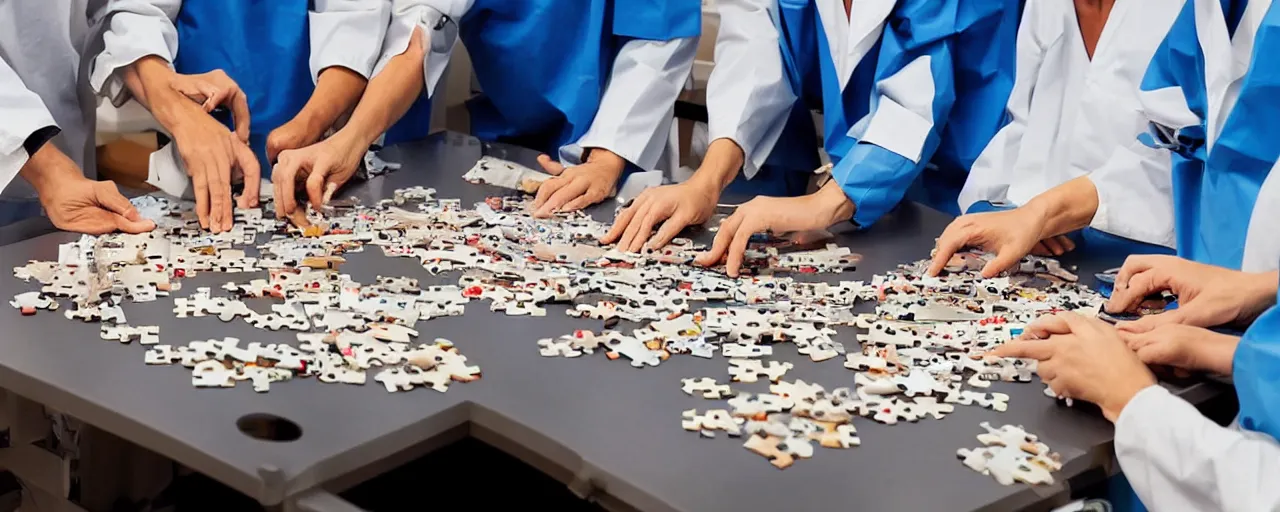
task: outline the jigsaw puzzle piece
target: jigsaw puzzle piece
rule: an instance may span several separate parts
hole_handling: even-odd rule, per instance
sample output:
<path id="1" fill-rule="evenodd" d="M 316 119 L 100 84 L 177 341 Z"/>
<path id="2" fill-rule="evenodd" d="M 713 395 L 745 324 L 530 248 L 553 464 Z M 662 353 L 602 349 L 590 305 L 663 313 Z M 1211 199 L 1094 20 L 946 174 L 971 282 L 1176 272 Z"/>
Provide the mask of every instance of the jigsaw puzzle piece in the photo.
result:
<path id="1" fill-rule="evenodd" d="M 714 438 L 716 430 L 724 431 L 730 436 L 736 437 L 742 435 L 741 426 L 745 420 L 735 417 L 725 410 L 708 410 L 705 414 L 699 415 L 695 408 L 682 412 L 682 429 L 699 432 L 703 437 Z"/>
<path id="2" fill-rule="evenodd" d="M 696 393 L 701 393 L 704 399 L 721 399 L 733 396 L 733 393 L 729 385 L 720 385 L 716 383 L 715 379 L 703 377 L 704 378 L 688 378 L 682 379 L 682 390 L 689 395 L 693 395 Z"/>

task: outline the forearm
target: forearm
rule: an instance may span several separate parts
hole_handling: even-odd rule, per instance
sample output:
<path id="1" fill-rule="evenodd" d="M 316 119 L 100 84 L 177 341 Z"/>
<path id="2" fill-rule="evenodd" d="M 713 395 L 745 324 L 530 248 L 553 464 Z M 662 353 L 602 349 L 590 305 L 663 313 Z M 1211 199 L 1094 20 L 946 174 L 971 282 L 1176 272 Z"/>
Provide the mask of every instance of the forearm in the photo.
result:
<path id="1" fill-rule="evenodd" d="M 1088 177 L 1084 176 L 1066 182 L 1039 195 L 1022 207 L 1033 213 L 1042 220 L 1042 231 L 1039 238 L 1044 239 L 1078 230 L 1088 226 L 1096 213 L 1099 204 L 1097 188 Z"/>
<path id="2" fill-rule="evenodd" d="M 856 211 L 855 204 L 844 192 L 841 186 L 833 180 L 829 180 L 813 195 L 818 205 L 815 212 L 828 216 L 824 221 L 825 226 L 830 226 L 850 220 Z"/>
<path id="3" fill-rule="evenodd" d="M 421 94 L 424 88 L 424 76 L 423 71 L 426 37 L 419 28 L 415 32 L 406 51 L 391 58 L 385 67 L 370 80 L 348 123 L 339 131 L 338 136 L 349 139 L 353 144 L 366 146 L 372 143 L 404 115 Z"/>
<path id="4" fill-rule="evenodd" d="M 179 93 L 171 89 L 169 85 L 175 73 L 169 66 L 168 62 L 157 56 L 146 56 L 136 61 L 124 70 L 124 81 L 131 94 L 147 108 L 161 125 L 171 130 L 173 125 L 181 120 L 177 110 L 179 100 L 188 101 Z"/>
<path id="5" fill-rule="evenodd" d="M 33 154 L 21 168 L 19 173 L 22 178 L 30 183 L 40 196 L 44 196 L 47 190 L 70 177 L 83 176 L 79 171 L 76 164 L 52 143 L 42 145 L 40 150 Z"/>
<path id="6" fill-rule="evenodd" d="M 360 100 L 368 82 L 362 75 L 345 67 L 333 66 L 321 71 L 314 91 L 305 105 L 292 121 L 303 123 L 307 128 L 308 133 L 322 134 L 336 124 L 342 116 L 352 112 Z"/>
<path id="7" fill-rule="evenodd" d="M 730 138 L 721 138 L 713 141 L 710 145 L 702 163 L 689 182 L 707 186 L 718 192 L 723 191 L 733 180 L 743 166 L 745 156 L 741 147 Z"/>

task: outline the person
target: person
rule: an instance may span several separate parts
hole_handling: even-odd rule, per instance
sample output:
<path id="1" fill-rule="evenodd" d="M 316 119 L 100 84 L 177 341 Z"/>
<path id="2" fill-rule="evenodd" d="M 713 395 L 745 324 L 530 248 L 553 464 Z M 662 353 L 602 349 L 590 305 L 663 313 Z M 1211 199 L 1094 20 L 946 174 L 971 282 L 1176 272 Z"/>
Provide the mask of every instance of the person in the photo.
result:
<path id="1" fill-rule="evenodd" d="M 390 9 L 383 0 L 318 1 L 310 12 L 305 0 L 284 0 L 276 2 L 213 2 L 206 0 L 123 0 L 109 4 L 115 22 L 108 33 L 108 43 L 94 70 L 92 85 L 119 106 L 132 96 L 149 109 L 175 141 L 152 156 L 149 183 L 179 198 L 193 192 L 201 225 L 219 233 L 231 228 L 233 174 L 243 174 L 245 189 L 235 206 L 257 206 L 261 174 L 280 151 L 308 145 L 318 140 L 355 106 L 380 49 Z M 206 112 L 222 104 L 230 106 L 234 119 L 234 136 Z"/>
<path id="2" fill-rule="evenodd" d="M 939 238 L 930 273 L 935 276 L 958 249 L 973 246 L 996 254 L 981 272 L 988 278 L 1012 266 L 1029 253 L 1058 256 L 1079 246 L 1093 254 L 1173 253 L 1174 244 L 1170 154 L 1138 142 L 1147 125 L 1138 91 L 1147 67 L 1178 13 L 1159 0 L 1141 0 L 1134 2 L 1032 2 L 1025 7 L 1019 32 L 1017 78 L 1007 109 L 1011 120 L 991 141 L 971 169 L 959 197 L 959 208 L 968 214 L 954 220 Z"/>
<path id="3" fill-rule="evenodd" d="M 1267 215 L 1255 216 L 1255 207 L 1267 208 L 1267 201 L 1258 201 L 1260 191 L 1280 155 L 1280 147 L 1269 143 L 1265 134 L 1274 133 L 1280 122 L 1280 112 L 1274 99 L 1275 83 L 1274 60 L 1262 57 L 1274 54 L 1280 43 L 1270 36 L 1280 31 L 1280 9 L 1274 9 L 1271 2 L 1238 0 L 1194 0 L 1186 2 L 1152 61 L 1141 86 L 1143 110 L 1151 122 L 1150 134 L 1143 138 L 1149 144 L 1167 151 L 1172 159 L 1173 202 L 1178 255 L 1191 260 L 1232 269 L 1242 269 L 1245 251 L 1266 251 L 1269 245 L 1248 240 L 1250 230 L 1274 237 L 1276 217 Z M 1260 263 L 1255 269 L 1274 268 L 1280 258 L 1278 253 L 1272 255 L 1258 254 L 1250 259 Z"/>
<path id="4" fill-rule="evenodd" d="M 1102 321 L 1071 312 L 1041 318 L 1028 327 L 1023 339 L 1008 343 L 988 353 L 993 356 L 1037 359 L 1041 377 L 1057 395 L 1094 402 L 1115 426 L 1115 449 L 1120 466 L 1143 505 L 1152 510 L 1268 510 L 1280 507 L 1280 491 L 1267 484 L 1280 476 L 1280 410 L 1275 407 L 1279 381 L 1273 376 L 1280 361 L 1280 308 L 1276 308 L 1277 272 L 1246 273 L 1165 256 L 1130 257 L 1123 272 L 1128 293 L 1112 296 L 1107 309 L 1124 310 L 1148 291 L 1163 288 L 1177 292 L 1192 313 L 1174 316 L 1165 312 L 1116 329 Z M 1232 376 L 1240 406 L 1237 420 L 1225 428 L 1201 415 L 1192 405 L 1158 385 L 1147 364 Z M 1203 326 L 1251 320 L 1256 315 L 1242 337 L 1210 331 Z M 1132 328 L 1141 322 L 1166 316 L 1160 322 L 1146 322 L 1147 330 Z"/>
<path id="5" fill-rule="evenodd" d="M 35 222 L 23 222 L 40 215 L 42 207 L 55 228 L 95 235 L 117 231 L 140 233 L 154 229 L 154 223 L 143 218 L 112 182 L 90 179 L 95 173 L 93 136 L 96 102 L 86 86 L 86 66 L 102 43 L 99 27 L 90 25 L 90 15 L 99 12 L 105 2 L 80 0 L 51 0 L 47 2 L 8 2 L 0 5 L 0 19 L 10 20 L 9 29 L 0 32 L 0 120 L 0 179 L 5 184 L 0 199 L 0 244 L 6 244 L 41 233 Z"/>
<path id="6" fill-rule="evenodd" d="M 496 0 L 397 0 L 376 71 L 347 124 L 326 140 L 304 148 L 281 152 L 272 179 L 279 216 L 289 216 L 300 207 L 293 191 L 305 187 L 310 204 L 317 205 L 353 175 L 364 149 L 409 109 L 424 91 L 431 95 L 447 64 L 457 37 L 465 43 L 484 94 L 470 102 L 472 132 L 481 139 L 513 143 L 560 156 L 557 162 L 544 155 L 538 161 L 556 177 L 543 183 L 533 203 L 537 217 L 585 207 L 611 196 L 626 167 L 652 169 L 662 154 L 676 98 L 691 69 L 696 37 L 701 29 L 699 3 L 673 0 L 542 0 L 527 2 Z"/>
<path id="7" fill-rule="evenodd" d="M 811 194 L 790 198 L 761 196 L 741 205 L 721 225 L 711 248 L 696 259 L 699 264 L 710 265 L 725 261 L 727 274 L 737 277 L 749 238 L 756 233 L 770 231 L 777 233 L 823 229 L 847 219 L 862 228 L 872 225 L 907 196 L 937 206 L 953 203 L 964 173 L 977 155 L 974 143 L 984 143 L 999 129 L 999 110 L 976 108 L 976 104 L 1006 102 L 1012 75 L 1012 44 L 1018 5 L 1012 2 L 916 1 L 870 3 L 852 13 L 852 3 L 830 0 L 811 3 L 778 2 L 779 26 L 785 27 L 783 58 L 792 76 L 820 79 L 826 150 L 834 163 L 831 178 Z M 637 229 L 642 232 L 653 215 L 645 215 Z"/>

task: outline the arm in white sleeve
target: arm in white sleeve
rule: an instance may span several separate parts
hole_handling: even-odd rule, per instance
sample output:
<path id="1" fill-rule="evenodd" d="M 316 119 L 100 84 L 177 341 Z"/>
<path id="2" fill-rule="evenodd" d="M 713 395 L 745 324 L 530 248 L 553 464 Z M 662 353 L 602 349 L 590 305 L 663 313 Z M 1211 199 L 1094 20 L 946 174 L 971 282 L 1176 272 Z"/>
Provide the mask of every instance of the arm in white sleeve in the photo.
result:
<path id="1" fill-rule="evenodd" d="M 1125 407 L 1116 423 L 1115 446 L 1121 468 L 1139 497 L 1149 510 L 1275 510 L 1280 507 L 1280 487 L 1273 484 L 1280 479 L 1280 444 L 1265 434 L 1222 427 L 1201 415 L 1193 406 L 1157 385 L 1141 390 Z"/>
<path id="2" fill-rule="evenodd" d="M 315 0 L 314 9 L 309 13 L 310 47 L 310 65 L 313 82 L 325 68 L 336 66 L 346 67 L 366 78 L 370 77 L 379 58 L 390 18 L 390 4 L 385 0 Z"/>
<path id="3" fill-rule="evenodd" d="M 715 49 L 715 64 L 707 84 L 707 104 L 709 116 L 709 141 L 724 138 L 734 141 L 744 152 L 743 174 L 749 179 L 755 175 L 766 160 L 785 127 L 787 117 L 797 98 L 785 74 L 778 32 L 769 7 L 778 0 L 720 0 L 717 4 L 720 15 L 720 26 Z"/>
<path id="4" fill-rule="evenodd" d="M 5 61 L 0 58 L 0 119 L 5 119 L 0 125 L 0 188 L 3 188 L 16 177 L 29 158 L 24 142 L 36 131 L 49 126 L 57 126 L 55 121 L 39 96 L 27 88 L 21 79 Z"/>
<path id="5" fill-rule="evenodd" d="M 1137 133 L 1132 140 L 1116 148 L 1107 162 L 1087 175 L 1097 189 L 1098 205 L 1090 226 L 1101 231 L 1141 242 L 1172 248 L 1176 248 L 1172 183 L 1172 162 L 1169 152 L 1147 147 L 1137 140 Z"/>
<path id="6" fill-rule="evenodd" d="M 1007 202 L 1007 193 L 1012 180 L 1022 143 L 1022 139 L 1027 130 L 1031 105 L 1044 57 L 1044 46 L 1039 39 L 1037 29 L 1040 21 L 1045 17 L 1041 11 L 1045 6 L 1040 2 L 1031 2 L 1026 5 L 1020 25 L 1016 42 L 1016 67 L 1015 82 L 1006 107 L 1010 120 L 989 142 L 971 168 L 965 184 L 959 196 L 960 212 L 965 212 L 975 203 L 982 201 L 997 203 Z"/>
<path id="7" fill-rule="evenodd" d="M 673 118 L 675 102 L 690 73 L 696 50 L 696 38 L 678 38 L 666 41 L 634 39 L 626 42 L 616 57 L 597 112 L 590 127 L 580 140 L 561 149 L 561 159 L 570 164 L 579 164 L 583 159 L 583 149 L 595 147 L 606 149 L 644 170 L 652 170 L 662 155 Z"/>
<path id="8" fill-rule="evenodd" d="M 429 95 L 433 94 L 449 61 L 453 47 L 458 37 L 458 23 L 474 4 L 474 0 L 394 0 L 390 24 L 386 31 L 380 58 L 374 67 L 374 75 L 382 70 L 392 58 L 405 52 L 408 48 L 414 29 L 421 27 L 429 42 L 425 54 L 423 67 L 425 91 Z"/>
<path id="9" fill-rule="evenodd" d="M 94 91 L 118 105 L 127 100 L 129 93 L 123 82 L 123 68 L 146 56 L 155 55 L 170 63 L 174 62 L 178 49 L 178 38 L 174 21 L 181 7 L 181 0 L 110 0 L 105 15 L 109 17 L 109 25 L 103 37 L 104 47 L 92 64 L 89 80 Z"/>

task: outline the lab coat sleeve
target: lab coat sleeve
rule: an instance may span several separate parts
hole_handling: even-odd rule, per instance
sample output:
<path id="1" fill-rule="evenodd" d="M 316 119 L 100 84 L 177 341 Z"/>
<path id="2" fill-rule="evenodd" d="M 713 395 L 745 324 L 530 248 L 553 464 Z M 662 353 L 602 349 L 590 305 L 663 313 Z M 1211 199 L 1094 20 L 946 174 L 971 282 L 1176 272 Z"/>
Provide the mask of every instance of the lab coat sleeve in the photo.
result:
<path id="1" fill-rule="evenodd" d="M 56 126 L 56 122 L 39 96 L 27 88 L 20 77 L 16 73 L 4 60 L 0 59 L 0 118 L 5 120 L 0 123 L 0 189 L 16 178 L 29 157 L 23 143 L 36 131 L 49 126 Z"/>
<path id="2" fill-rule="evenodd" d="M 432 95 L 448 63 L 458 36 L 458 23 L 474 4 L 474 0 L 395 0 L 392 5 L 391 20 L 386 32 L 381 54 L 373 69 L 375 75 L 394 57 L 405 52 L 408 48 L 414 29 L 420 26 L 427 37 L 427 48 L 424 59 L 424 81 L 426 94 Z"/>
<path id="3" fill-rule="evenodd" d="M 1008 191 L 1019 155 L 1023 137 L 1027 130 L 1031 105 L 1044 56 L 1045 46 L 1040 39 L 1039 24 L 1045 21 L 1042 11 L 1047 7 L 1043 2 L 1031 2 L 1026 5 L 1019 28 L 1016 44 L 1016 67 L 1015 82 L 1006 107 L 1008 124 L 1001 128 L 987 145 L 972 166 L 965 184 L 959 196 L 960 212 L 966 212 L 976 202 L 1006 203 Z"/>
<path id="4" fill-rule="evenodd" d="M 1176 248 L 1172 183 L 1172 160 L 1168 152 L 1147 147 L 1137 140 L 1136 135 L 1134 139 L 1116 148 L 1107 162 L 1087 175 L 1097 190 L 1098 207 L 1090 224 L 1094 229 L 1141 242 L 1172 248 Z"/>
<path id="5" fill-rule="evenodd" d="M 788 114 L 797 99 L 785 74 L 778 30 L 768 6 L 777 0 L 722 0 L 717 3 L 720 16 L 720 25 L 715 48 L 715 64 L 707 85 L 707 105 L 709 116 L 709 141 L 724 138 L 734 141 L 744 152 L 743 174 L 750 180 L 765 162 L 784 129 Z"/>
<path id="6" fill-rule="evenodd" d="M 390 4 L 385 0 L 315 0 L 314 9 L 309 13 L 310 39 L 310 66 L 313 80 L 317 79 L 321 71 L 332 66 L 343 66 L 369 79 L 380 56 L 390 17 Z"/>
<path id="7" fill-rule="evenodd" d="M 689 37 L 666 40 L 630 39 L 620 48 L 613 65 L 608 83 L 601 98 L 600 105 L 589 129 L 578 141 L 560 149 L 561 159 L 571 164 L 581 163 L 584 148 L 601 148 L 611 151 L 643 170 L 653 170 L 661 157 L 672 122 L 675 102 L 690 73 L 696 49 L 696 38 Z"/>
<path id="8" fill-rule="evenodd" d="M 872 112 L 852 129 L 861 132 L 859 142 L 833 167 L 832 174 L 855 206 L 854 223 L 860 227 L 869 227 L 901 201 L 907 190 L 939 146 L 941 130 L 956 99 L 951 49 L 954 33 L 954 1 L 932 0 L 906 0 L 899 3 L 886 23 L 876 70 Z"/>
<path id="9" fill-rule="evenodd" d="M 1157 385 L 1140 391 L 1122 411 L 1115 428 L 1115 447 L 1120 466 L 1136 493 L 1149 510 L 1276 510 L 1280 505 L 1280 488 L 1273 483 L 1280 479 L 1280 444 L 1266 434 L 1222 427 L 1201 415 L 1193 406 Z"/>
<path id="10" fill-rule="evenodd" d="M 122 104 L 130 97 L 119 71 L 144 57 L 154 55 L 172 64 L 178 50 L 178 38 L 174 21 L 181 8 L 181 0 L 111 0 L 105 11 L 109 24 L 103 36 L 104 48 L 92 64 L 89 78 L 90 84 L 95 92 L 108 98 L 117 106 Z"/>

